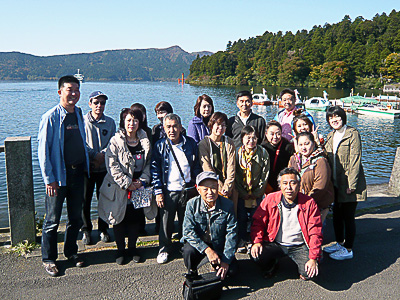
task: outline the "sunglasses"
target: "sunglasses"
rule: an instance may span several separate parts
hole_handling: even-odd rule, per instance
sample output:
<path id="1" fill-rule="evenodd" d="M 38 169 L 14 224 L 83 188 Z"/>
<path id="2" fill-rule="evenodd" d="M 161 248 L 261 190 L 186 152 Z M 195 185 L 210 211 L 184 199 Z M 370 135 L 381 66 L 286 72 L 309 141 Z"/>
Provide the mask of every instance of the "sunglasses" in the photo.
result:
<path id="1" fill-rule="evenodd" d="M 100 104 L 101 106 L 105 106 L 106 102 L 107 101 L 102 101 L 94 100 L 96 101 L 92 101 L 92 104 L 96 105 Z"/>

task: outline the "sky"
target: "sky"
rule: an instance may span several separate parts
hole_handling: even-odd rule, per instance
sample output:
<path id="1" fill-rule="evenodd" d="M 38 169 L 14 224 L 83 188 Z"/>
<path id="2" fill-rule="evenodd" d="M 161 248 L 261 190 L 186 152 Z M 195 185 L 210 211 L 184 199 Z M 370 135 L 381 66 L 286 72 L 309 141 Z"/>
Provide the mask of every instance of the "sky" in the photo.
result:
<path id="1" fill-rule="evenodd" d="M 66 1 L 32 0 L 0 0 L 1 13 L 0 22 L 0 52 L 16 51 L 41 56 L 77 53 L 88 53 L 106 50 L 127 49 L 164 48 L 177 45 L 187 52 L 208 51 L 215 52 L 225 50 L 228 42 L 262 35 L 265 31 L 274 32 L 283 31 L 311 30 L 314 25 L 334 24 L 341 21 L 348 14 L 353 21 L 358 15 L 371 20 L 376 14 L 389 13 L 394 9 L 400 11 L 400 0 L 333 0 L 329 1 L 323 0 L 316 1 L 286 0 L 277 1 L 263 0 L 204 0 L 200 1 L 150 0 L 115 0 L 111 1 L 73 0 Z"/>

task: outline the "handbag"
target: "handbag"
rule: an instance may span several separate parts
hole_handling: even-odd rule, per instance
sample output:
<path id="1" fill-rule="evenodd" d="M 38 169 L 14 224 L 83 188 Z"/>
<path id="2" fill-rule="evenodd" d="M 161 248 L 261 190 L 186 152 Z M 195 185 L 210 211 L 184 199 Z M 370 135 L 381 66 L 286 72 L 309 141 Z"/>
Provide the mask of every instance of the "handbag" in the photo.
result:
<path id="1" fill-rule="evenodd" d="M 204 299 L 205 300 L 217 299 L 221 297 L 222 291 L 222 287 L 223 285 L 220 277 L 216 276 L 216 272 L 207 273 L 200 275 L 194 279 L 186 279 L 183 284 L 183 288 L 182 293 L 184 300 L 190 300 L 195 299 L 200 300 Z"/>
<path id="2" fill-rule="evenodd" d="M 171 144 L 170 139 L 166 138 L 168 144 L 171 152 L 173 156 L 179 170 L 181 176 L 184 182 L 183 188 L 181 193 L 180 195 L 179 202 L 182 206 L 186 206 L 186 204 L 188 200 L 199 195 L 197 190 L 195 186 L 189 186 L 188 188 L 188 184 L 185 180 L 185 178 L 182 170 L 176 156 Z"/>
<path id="3" fill-rule="evenodd" d="M 151 203 L 153 192 L 153 187 L 151 186 L 152 187 L 148 187 L 141 189 L 137 189 L 133 191 L 130 193 L 128 191 L 128 198 L 132 203 L 135 209 L 141 208 L 148 207 L 152 204 Z M 130 198 L 129 197 L 130 194 Z"/>

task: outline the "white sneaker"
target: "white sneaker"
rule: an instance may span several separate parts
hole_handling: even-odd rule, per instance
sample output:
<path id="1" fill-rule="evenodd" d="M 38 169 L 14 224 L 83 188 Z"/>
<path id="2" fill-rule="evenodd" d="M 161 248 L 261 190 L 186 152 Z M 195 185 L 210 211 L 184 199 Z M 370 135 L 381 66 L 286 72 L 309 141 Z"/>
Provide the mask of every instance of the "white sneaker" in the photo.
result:
<path id="1" fill-rule="evenodd" d="M 168 260 L 168 253 L 166 252 L 160 252 L 157 257 L 157 263 L 162 264 L 166 263 Z"/>
<path id="2" fill-rule="evenodd" d="M 352 259 L 353 257 L 353 252 L 352 250 L 348 251 L 346 248 L 342 247 L 343 248 L 333 253 L 329 254 L 329 256 L 333 259 L 337 260 L 341 260 Z"/>
<path id="3" fill-rule="evenodd" d="M 329 253 L 333 253 L 338 251 L 342 249 L 345 249 L 341 244 L 337 243 L 334 244 L 323 248 L 323 251 Z"/>

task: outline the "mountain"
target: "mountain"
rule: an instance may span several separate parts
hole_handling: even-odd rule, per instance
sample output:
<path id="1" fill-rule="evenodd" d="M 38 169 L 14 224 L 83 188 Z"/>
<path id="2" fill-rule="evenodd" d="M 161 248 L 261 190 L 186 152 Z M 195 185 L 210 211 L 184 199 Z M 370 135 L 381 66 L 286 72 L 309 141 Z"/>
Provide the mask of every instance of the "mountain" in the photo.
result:
<path id="1" fill-rule="evenodd" d="M 109 50 L 92 53 L 87 53 L 51 56 L 42 57 L 18 52 L 0 52 L 0 80 L 47 80 L 57 79 L 63 75 L 76 73 L 78 68 L 85 77 L 85 80 L 92 81 L 137 81 L 135 80 L 147 81 L 160 80 L 165 81 L 174 80 L 181 77 L 181 73 L 189 74 L 189 67 L 192 61 L 198 56 L 210 55 L 213 53 L 208 51 L 189 53 L 183 50 L 178 45 L 163 49 L 157 49 L 153 48 L 149 49 L 123 50 Z"/>

